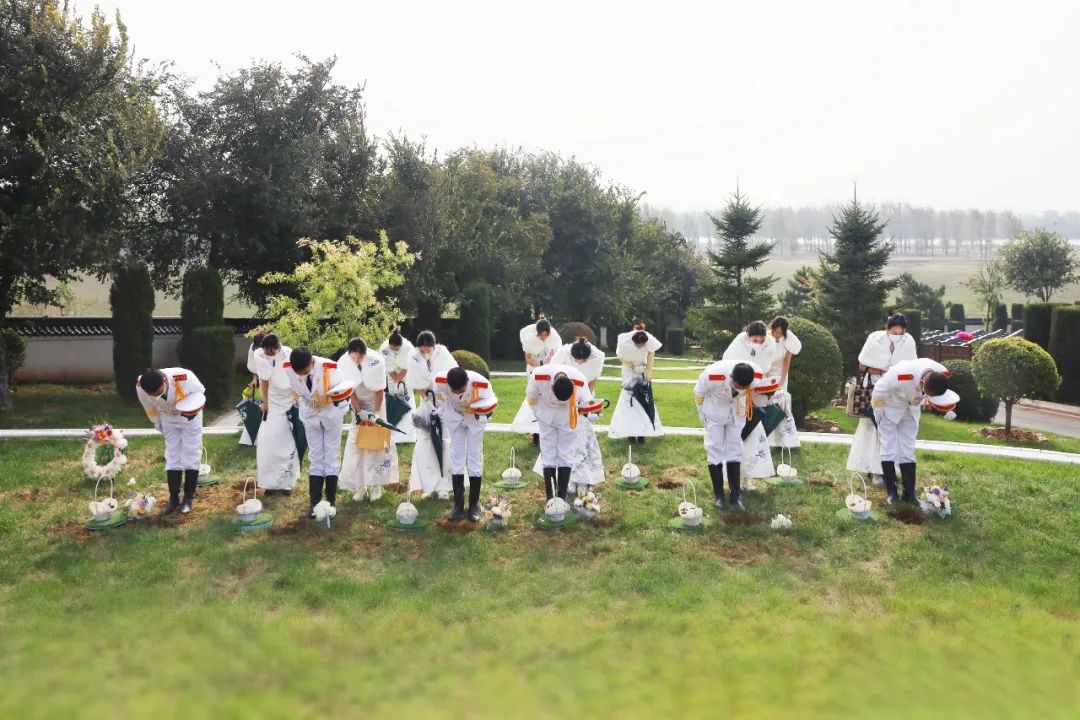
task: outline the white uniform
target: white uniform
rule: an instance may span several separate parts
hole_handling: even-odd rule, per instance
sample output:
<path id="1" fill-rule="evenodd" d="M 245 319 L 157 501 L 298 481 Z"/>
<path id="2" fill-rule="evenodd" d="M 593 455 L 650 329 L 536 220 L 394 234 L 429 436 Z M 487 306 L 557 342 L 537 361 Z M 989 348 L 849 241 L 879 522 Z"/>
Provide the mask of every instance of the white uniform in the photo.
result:
<path id="1" fill-rule="evenodd" d="M 786 418 L 773 432 L 769 437 L 770 447 L 781 447 L 796 448 L 800 446 L 797 429 L 792 412 L 792 397 L 788 389 L 790 378 L 785 378 L 782 387 L 774 396 L 778 404 L 785 410 Z M 795 356 L 801 352 L 802 344 L 798 337 L 789 329 L 786 337 L 775 341 L 771 364 L 766 370 L 766 375 L 778 378 L 783 377 L 783 365 L 788 352 Z"/>
<path id="2" fill-rule="evenodd" d="M 448 493 L 451 489 L 450 471 L 451 461 L 451 443 L 449 434 L 444 431 L 442 454 L 443 460 L 441 470 L 435 451 L 430 431 L 426 427 L 414 426 L 415 441 L 410 472 L 409 492 L 420 490 L 424 496 L 436 493 Z M 444 345 L 437 345 L 427 359 L 416 349 L 410 354 L 406 383 L 411 393 L 419 393 L 422 398 L 415 414 L 429 417 L 436 410 L 427 391 L 436 392 L 435 378 L 458 364 Z"/>
<path id="3" fill-rule="evenodd" d="M 705 430 L 704 443 L 709 464 L 714 465 L 732 462 L 742 462 L 744 444 L 741 433 L 747 419 L 747 401 L 745 389 L 737 390 L 732 386 L 731 373 L 736 365 L 747 361 L 722 359 L 708 366 L 699 376 L 694 389 L 695 398 L 700 400 L 699 415 Z M 753 367 L 756 379 L 760 379 L 763 373 L 755 364 L 748 363 Z"/>
<path id="4" fill-rule="evenodd" d="M 203 415 L 201 410 L 189 419 L 176 410 L 176 403 L 192 393 L 205 393 L 205 388 L 192 371 L 181 368 L 164 368 L 159 371 L 165 376 L 165 388 L 163 394 L 153 397 L 146 393 L 136 381 L 137 396 L 151 422 L 165 438 L 165 470 L 197 470 L 201 462 Z"/>
<path id="5" fill-rule="evenodd" d="M 291 361 L 286 361 L 283 366 L 291 388 L 298 398 L 300 418 L 304 425 L 308 444 L 309 474 L 317 477 L 338 476 L 340 467 L 340 450 L 344 416 L 350 407 L 347 400 L 334 404 L 329 398 L 329 391 L 344 380 L 335 362 L 315 355 L 311 373 L 301 378 L 292 369 Z"/>
<path id="6" fill-rule="evenodd" d="M 899 335 L 891 335 L 885 331 L 876 331 L 869 335 L 859 355 L 858 362 L 864 366 L 886 371 L 899 362 L 916 359 L 917 353 L 915 339 L 906 333 Z M 880 476 L 882 472 L 881 463 L 881 449 L 879 431 L 871 420 L 860 417 L 853 439 L 846 465 L 847 469 L 855 472 Z M 874 376 L 870 376 L 871 384 L 877 381 Z"/>
<path id="7" fill-rule="evenodd" d="M 605 474 L 600 446 L 595 431 L 594 424 L 599 418 L 599 414 L 590 414 L 585 422 L 579 423 L 579 432 L 581 439 L 572 455 L 571 462 L 572 473 L 568 490 L 572 494 L 591 486 L 604 482 Z M 599 378 L 602 373 L 605 355 L 600 349 L 590 344 L 590 358 L 583 363 L 578 363 L 571 355 L 572 345 L 568 344 L 558 350 L 552 359 L 552 365 L 564 365 L 577 369 L 584 377 L 587 384 L 591 384 Z M 542 476 L 543 472 L 542 456 L 538 456 L 532 470 Z"/>
<path id="8" fill-rule="evenodd" d="M 387 391 L 399 397 L 408 403 L 410 410 L 396 424 L 405 434 L 391 432 L 392 441 L 396 444 L 405 444 L 415 442 L 412 420 L 413 412 L 416 408 L 414 397 L 408 386 L 407 379 L 410 357 L 415 349 L 411 342 L 403 338 L 402 343 L 397 352 L 390 348 L 389 341 L 383 341 L 379 351 L 384 360 L 388 378 Z M 393 383 L 389 378 L 390 373 L 406 370 L 406 380 L 401 384 Z"/>
<path id="9" fill-rule="evenodd" d="M 768 438 L 763 425 L 758 423 L 743 442 L 741 461 L 741 470 L 744 490 L 753 490 L 753 478 L 765 478 L 774 476 L 775 472 Z M 749 363 L 755 367 L 755 372 L 759 373 L 772 365 L 775 348 L 775 342 L 771 336 L 766 335 L 764 343 L 759 344 L 751 342 L 745 330 L 737 336 L 723 353 L 722 359 Z M 775 399 L 757 403 L 763 405 L 778 399 Z"/>
<path id="10" fill-rule="evenodd" d="M 662 347 L 662 343 L 653 335 L 646 332 L 647 343 L 639 349 L 631 339 L 637 331 L 618 334 L 616 346 L 616 355 L 622 364 L 622 387 L 607 435 L 612 439 L 661 436 L 664 434 L 658 406 L 655 410 L 655 427 L 643 409 L 633 399 L 632 386 L 640 381 L 646 372 L 649 352 L 654 353 Z"/>
<path id="11" fill-rule="evenodd" d="M 584 436 L 585 428 L 592 426 L 587 418 L 579 416 L 577 407 L 591 403 L 593 397 L 584 374 L 569 365 L 548 364 L 536 368 L 530 377 L 525 398 L 530 404 L 537 419 L 539 431 L 540 459 L 543 468 L 571 467 Z M 555 397 L 552 387 L 553 382 L 559 374 L 565 374 L 573 383 L 574 391 L 569 400 L 561 401 Z"/>
<path id="12" fill-rule="evenodd" d="M 536 367 L 552 362 L 555 354 L 562 346 L 562 341 L 558 333 L 552 328 L 547 338 L 543 340 L 539 338 L 535 323 L 523 327 L 519 332 L 519 337 L 523 352 L 533 361 L 534 366 L 526 364 L 525 371 L 530 376 Z M 514 432 L 529 434 L 538 433 L 537 421 L 527 402 L 524 399 L 512 422 L 511 427 Z"/>
<path id="13" fill-rule="evenodd" d="M 948 372 L 944 366 L 928 358 L 919 358 L 896 363 L 873 387 L 872 404 L 881 440 L 881 462 L 915 463 L 915 446 L 921 413 L 921 407 L 926 398 L 920 385 L 923 377 L 927 372 Z"/>
<path id="14" fill-rule="evenodd" d="M 478 373 L 467 369 L 467 381 L 465 387 L 459 391 L 450 390 L 445 373 L 436 377 L 436 396 L 439 404 L 438 411 L 445 433 L 451 437 L 450 469 L 452 475 L 466 475 L 470 477 L 481 477 L 483 473 L 483 435 L 490 414 L 496 409 L 498 401 L 487 379 Z"/>
<path id="15" fill-rule="evenodd" d="M 381 450 L 363 449 L 356 446 L 356 439 L 361 426 L 353 422 L 350 427 L 343 456 L 342 467 L 339 483 L 341 488 L 359 494 L 369 487 L 397 483 L 399 478 L 397 450 L 395 445 L 387 436 L 385 445 Z M 358 368 L 346 352 L 338 360 L 338 366 L 344 378 L 354 383 L 353 397 L 359 402 L 362 413 L 375 412 L 385 420 L 385 395 L 380 406 L 376 408 L 377 393 L 386 390 L 387 384 L 386 366 L 381 354 L 373 353 L 369 351 Z M 389 431 L 391 436 L 397 433 Z"/>
<path id="16" fill-rule="evenodd" d="M 300 462 L 288 414 L 296 403 L 296 397 L 283 368 L 291 353 L 290 347 L 282 346 L 272 357 L 268 357 L 260 350 L 256 352 L 257 373 L 261 381 L 267 382 L 267 413 L 260 429 L 258 438 L 264 439 L 257 443 L 257 466 L 259 486 L 269 490 L 291 490 L 295 485 L 300 473 Z"/>

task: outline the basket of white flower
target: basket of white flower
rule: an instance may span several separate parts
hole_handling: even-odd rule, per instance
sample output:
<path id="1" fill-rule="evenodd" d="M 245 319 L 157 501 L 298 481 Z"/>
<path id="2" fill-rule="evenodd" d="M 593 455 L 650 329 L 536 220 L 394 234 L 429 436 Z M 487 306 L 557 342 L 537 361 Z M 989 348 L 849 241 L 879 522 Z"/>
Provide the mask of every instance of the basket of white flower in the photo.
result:
<path id="1" fill-rule="evenodd" d="M 924 513 L 930 515 L 934 514 L 943 519 L 951 515 L 951 504 L 948 487 L 935 485 L 928 488 L 924 488 L 923 494 L 919 499 L 919 503 L 920 507 Z"/>
<path id="2" fill-rule="evenodd" d="M 783 514 L 777 514 L 770 522 L 771 529 L 782 533 L 786 533 L 790 531 L 793 525 L 792 519 L 788 516 Z"/>
<path id="3" fill-rule="evenodd" d="M 601 510 L 601 496 L 591 490 L 577 496 L 573 503 L 573 507 L 582 518 L 586 520 L 590 520 L 598 516 Z"/>
<path id="4" fill-rule="evenodd" d="M 197 483 L 198 487 L 204 487 L 216 485 L 219 483 L 218 479 L 211 476 L 212 468 L 208 461 L 207 449 L 204 444 L 202 451 L 203 457 L 203 462 L 199 464 L 198 473 L 198 478 Z"/>
<path id="5" fill-rule="evenodd" d="M 621 469 L 620 473 L 621 477 L 616 482 L 616 487 L 621 489 L 634 490 L 642 489 L 648 484 L 646 480 L 642 475 L 640 467 L 633 462 L 632 453 L 632 446 L 628 446 L 628 461 Z"/>
<path id="6" fill-rule="evenodd" d="M 545 503 L 544 510 L 534 524 L 541 530 L 554 530 L 579 522 L 580 516 L 576 513 L 570 513 L 571 505 L 556 495 L 557 488 L 553 477 L 551 481 L 552 498 Z"/>
<path id="7" fill-rule="evenodd" d="M 395 517 L 398 523 L 402 525 L 413 525 L 419 516 L 419 512 L 415 505 L 407 499 L 399 504 L 395 511 Z"/>
<path id="8" fill-rule="evenodd" d="M 511 447 L 510 454 L 510 466 L 502 472 L 501 479 L 494 483 L 495 487 L 504 490 L 516 490 L 529 486 L 522 478 L 522 472 L 516 465 L 516 452 L 515 448 Z"/>
<path id="9" fill-rule="evenodd" d="M 867 488 L 865 479 L 860 473 L 852 473 L 849 477 L 849 493 L 845 499 L 845 504 L 846 510 L 853 519 L 861 521 L 871 519 L 871 510 L 872 504 L 870 500 L 866 498 Z M 857 477 L 861 480 L 863 488 L 863 495 L 859 495 L 854 492 L 855 487 L 852 477 Z"/>
<path id="10" fill-rule="evenodd" d="M 683 485 L 683 501 L 677 506 L 678 514 L 684 525 L 691 527 L 696 527 L 702 524 L 704 516 L 704 510 L 697 505 L 696 485 L 691 481 L 687 480 Z M 688 483 L 693 491 L 694 502 L 689 502 L 685 490 Z"/>
<path id="11" fill-rule="evenodd" d="M 260 500 L 257 499 L 257 480 L 253 480 L 249 478 L 245 480 L 242 493 L 242 502 L 236 506 L 236 512 L 241 523 L 251 523 L 255 522 L 263 506 Z M 251 499 L 247 498 L 246 492 L 249 483 L 254 485 L 253 493 Z"/>
<path id="12" fill-rule="evenodd" d="M 102 478 L 98 478 L 95 483 L 94 500 L 89 503 L 89 509 L 91 513 L 93 521 L 100 523 L 108 520 L 117 509 L 118 504 L 114 496 L 115 488 L 113 478 L 109 476 L 109 496 L 99 501 L 98 496 L 99 488 Z"/>

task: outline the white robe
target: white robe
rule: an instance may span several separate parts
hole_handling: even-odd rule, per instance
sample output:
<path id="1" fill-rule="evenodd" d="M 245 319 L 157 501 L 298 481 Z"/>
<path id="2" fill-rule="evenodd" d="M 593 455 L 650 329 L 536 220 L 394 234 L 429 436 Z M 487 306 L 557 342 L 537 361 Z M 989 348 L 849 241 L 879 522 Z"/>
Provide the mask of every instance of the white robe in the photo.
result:
<path id="1" fill-rule="evenodd" d="M 615 439 L 641 437 L 655 437 L 664 435 L 659 408 L 655 408 L 655 427 L 638 403 L 634 402 L 631 387 L 646 373 L 649 353 L 654 353 L 662 347 L 662 343 L 653 335 L 646 332 L 647 343 L 639 349 L 631 339 L 636 331 L 626 332 L 618 335 L 616 347 L 616 354 L 622 365 L 621 369 L 622 387 L 609 428 L 609 438 Z"/>
<path id="2" fill-rule="evenodd" d="M 885 331 L 875 331 L 868 336 L 858 358 L 860 364 L 886 371 L 898 362 L 914 359 L 917 355 L 917 348 L 913 338 L 906 333 L 898 336 L 889 334 Z M 872 421 L 866 418 L 860 418 L 853 439 L 846 465 L 848 470 L 864 474 L 882 475 L 880 435 Z M 871 385 L 877 381 L 871 376 Z"/>
<path id="3" fill-rule="evenodd" d="M 296 399 L 282 367 L 292 351 L 284 346 L 272 357 L 266 357 L 261 350 L 256 353 L 256 366 L 259 379 L 268 383 L 267 398 L 268 407 L 267 416 L 260 428 L 256 447 L 258 485 L 268 490 L 291 490 L 296 484 L 300 474 L 300 462 L 291 427 L 286 414 L 295 405 Z"/>
<path id="4" fill-rule="evenodd" d="M 519 332 L 519 337 L 524 355 L 529 356 L 538 366 L 552 362 L 553 355 L 562 347 L 562 341 L 558 333 L 552 328 L 546 340 L 541 340 L 537 333 L 535 323 L 523 327 Z M 522 403 L 514 417 L 511 427 L 514 432 L 526 434 L 538 433 L 538 427 L 534 414 L 524 398 Z M 526 363 L 525 370 L 528 376 L 532 374 L 533 367 Z"/>
<path id="5" fill-rule="evenodd" d="M 408 371 L 409 365 L 409 359 L 415 349 L 411 342 L 403 338 L 401 346 L 396 352 L 390 348 L 389 341 L 385 341 L 380 347 L 380 351 L 385 363 L 387 375 L 387 391 L 396 395 L 408 403 L 410 410 L 398 421 L 397 425 L 405 434 L 392 432 L 392 441 L 396 444 L 406 444 L 415 442 L 412 419 L 416 406 L 413 393 L 409 390 L 407 381 L 408 374 L 401 385 L 394 384 L 389 378 L 389 373 L 404 370 Z"/>
<path id="6" fill-rule="evenodd" d="M 429 430 L 420 426 L 419 421 L 414 427 L 415 443 L 410 471 L 409 492 L 420 490 L 424 496 L 451 489 L 450 471 L 451 447 L 449 433 L 444 432 L 441 471 Z M 413 416 L 422 419 L 435 411 L 428 390 L 434 391 L 435 378 L 458 364 L 445 346 L 437 345 L 430 358 L 424 359 L 417 348 L 409 355 L 409 370 L 406 380 L 409 391 L 421 394 L 421 399 Z"/>
<path id="7" fill-rule="evenodd" d="M 792 397 L 788 389 L 790 378 L 786 378 L 779 392 L 774 396 L 781 407 L 785 410 L 786 418 L 773 432 L 769 437 L 769 443 L 771 447 L 779 447 L 796 448 L 800 447 L 797 429 L 792 412 Z M 775 341 L 771 366 L 765 370 L 769 376 L 783 377 L 783 368 L 785 357 L 789 351 L 792 355 L 797 355 L 801 352 L 802 346 L 801 342 L 795 334 L 789 329 L 786 337 Z"/>
<path id="8" fill-rule="evenodd" d="M 744 440 L 741 464 L 741 476 L 748 480 L 771 477 L 775 475 L 769 444 L 763 425 L 759 422 Z M 745 331 L 737 336 L 723 353 L 722 359 L 751 363 L 762 368 L 772 367 L 772 360 L 775 348 L 775 341 L 767 335 L 763 344 L 752 343 Z M 747 483 L 744 489 L 753 489 L 752 483 Z"/>
<path id="9" fill-rule="evenodd" d="M 360 449 L 356 445 L 358 426 L 354 420 L 350 427 L 343 455 L 339 484 L 342 489 L 355 493 L 363 493 L 366 488 L 396 483 L 399 481 L 397 450 L 394 442 L 388 442 L 385 448 L 377 450 Z M 380 407 L 376 410 L 375 404 L 377 392 L 385 390 L 387 381 L 385 364 L 381 355 L 369 352 L 358 368 L 346 352 L 338 360 L 338 366 L 344 377 L 354 383 L 354 397 L 359 402 L 362 412 L 375 412 L 385 420 L 385 396 Z"/>

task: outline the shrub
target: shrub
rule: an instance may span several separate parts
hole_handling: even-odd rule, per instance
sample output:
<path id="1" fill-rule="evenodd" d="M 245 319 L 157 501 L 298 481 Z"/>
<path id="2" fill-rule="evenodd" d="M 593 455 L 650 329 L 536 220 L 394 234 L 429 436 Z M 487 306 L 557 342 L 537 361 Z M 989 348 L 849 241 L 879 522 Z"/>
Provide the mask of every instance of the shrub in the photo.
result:
<path id="1" fill-rule="evenodd" d="M 956 303 L 951 305 L 949 312 L 949 320 L 963 324 L 966 319 L 966 315 L 964 305 L 961 303 Z"/>
<path id="2" fill-rule="evenodd" d="M 825 327 L 803 318 L 793 317 L 789 319 L 790 330 L 802 341 L 802 351 L 793 357 L 789 373 L 789 390 L 792 396 L 792 411 L 797 424 L 801 425 L 810 411 L 827 406 L 836 396 L 841 384 L 843 363 L 839 346 L 835 338 Z"/>
<path id="3" fill-rule="evenodd" d="M 467 284 L 463 289 L 463 298 L 461 303 L 458 342 L 460 346 L 486 359 L 491 357 L 492 320 L 491 315 L 491 292 L 489 286 L 480 280 Z"/>
<path id="4" fill-rule="evenodd" d="M 1011 319 L 1015 321 L 1022 321 L 1024 316 L 1024 307 L 1025 307 L 1023 303 L 1012 303 L 1011 308 Z"/>
<path id="5" fill-rule="evenodd" d="M 1000 401 L 995 397 L 984 396 L 980 391 L 973 373 L 971 360 L 955 359 L 943 363 L 951 373 L 951 386 L 961 397 L 955 411 L 959 420 L 979 422 L 991 422 L 996 414 Z"/>
<path id="6" fill-rule="evenodd" d="M 119 268 L 110 287 L 109 300 L 113 319 L 112 352 L 114 375 L 118 396 L 133 401 L 137 398 L 135 381 L 139 373 L 152 365 L 154 331 L 153 326 L 154 290 L 148 270 L 144 265 L 131 265 Z"/>
<path id="7" fill-rule="evenodd" d="M 451 352 L 460 367 L 467 370 L 471 370 L 480 374 L 486 378 L 490 378 L 490 369 L 488 363 L 482 358 L 476 354 L 466 350 L 459 349 Z"/>
<path id="8" fill-rule="evenodd" d="M 6 360 L 5 366 L 7 373 L 7 383 L 9 386 L 15 373 L 25 364 L 26 356 L 26 341 L 13 327 L 0 328 L 0 338 L 2 342 Z"/>
<path id="9" fill-rule="evenodd" d="M 906 330 L 909 335 L 915 340 L 916 345 L 921 341 L 922 319 L 921 311 L 917 309 L 905 309 L 901 311 L 905 317 L 908 323 Z"/>
<path id="10" fill-rule="evenodd" d="M 224 287 L 220 276 L 216 269 L 208 267 L 197 267 L 187 271 L 183 277 L 181 311 L 181 325 L 182 335 L 179 348 L 179 356 L 181 364 L 186 367 L 192 367 L 195 361 L 190 345 L 193 331 L 199 327 L 221 325 L 223 320 L 224 304 Z"/>
<path id="11" fill-rule="evenodd" d="M 503 312 L 498 315 L 495 329 L 492 336 L 491 349 L 493 358 L 501 360 L 520 360 L 522 356 L 519 334 L 520 329 L 532 320 L 532 312 L 520 310 Z"/>
<path id="12" fill-rule="evenodd" d="M 998 303 L 995 308 L 992 330 L 1003 330 L 1007 331 L 1009 323 L 1008 310 L 1007 306 L 1002 303 Z"/>
<path id="13" fill-rule="evenodd" d="M 1020 399 L 1026 397 L 1047 397 L 1052 395 L 1060 383 L 1060 377 L 1052 357 L 1036 343 L 1016 337 L 989 340 L 981 344 L 975 352 L 972 364 L 973 373 L 982 396 L 997 398 L 1005 403 L 1006 422 L 1005 429 L 1011 432 L 1011 416 L 1013 405 Z"/>
<path id="14" fill-rule="evenodd" d="M 685 352 L 686 343 L 684 330 L 681 328 L 670 328 L 667 333 L 667 337 L 665 345 L 665 349 L 670 353 L 677 356 L 682 356 Z"/>
<path id="15" fill-rule="evenodd" d="M 1052 315 L 1052 326 L 1049 344 L 1049 352 L 1055 362 L 1061 377 L 1061 384 L 1056 395 L 1057 399 L 1066 402 L 1080 402 L 1080 338 L 1080 307 L 1063 305 L 1054 308 Z"/>
<path id="16" fill-rule="evenodd" d="M 206 388 L 207 404 L 212 407 L 223 407 L 229 399 L 230 386 L 235 364 L 235 344 L 233 327 L 225 325 L 210 325 L 193 329 L 187 344 L 189 363 L 185 366 L 193 371 Z"/>
<path id="17" fill-rule="evenodd" d="M 598 347 L 599 345 L 598 335 L 587 323 L 574 321 L 566 323 L 558 327 L 557 331 L 562 339 L 563 343 L 573 343 L 577 337 L 586 337 L 589 342 Z"/>
<path id="18" fill-rule="evenodd" d="M 1051 331 L 1052 311 L 1056 304 L 1048 303 L 1030 303 L 1025 307 L 1024 316 L 1025 339 L 1035 343 L 1044 349 L 1048 349 Z"/>
<path id="19" fill-rule="evenodd" d="M 951 321 L 947 321 L 945 329 L 950 332 L 954 332 L 961 331 L 965 330 L 965 324 L 962 322 L 955 321 L 949 320 Z"/>

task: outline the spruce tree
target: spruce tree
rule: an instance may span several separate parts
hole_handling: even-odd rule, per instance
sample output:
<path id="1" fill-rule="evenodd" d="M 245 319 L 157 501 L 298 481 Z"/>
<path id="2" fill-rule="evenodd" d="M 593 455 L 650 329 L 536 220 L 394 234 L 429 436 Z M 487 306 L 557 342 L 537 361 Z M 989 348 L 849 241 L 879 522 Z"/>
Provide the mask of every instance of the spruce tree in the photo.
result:
<path id="1" fill-rule="evenodd" d="M 816 318 L 832 332 L 839 343 L 846 369 L 852 373 L 857 369 L 857 357 L 868 333 L 884 327 L 886 300 L 898 281 L 883 276 L 894 245 L 880 237 L 886 225 L 873 209 L 863 206 L 855 198 L 835 216 L 829 231 L 835 242 L 832 252 L 821 255 L 816 298 Z"/>
<path id="2" fill-rule="evenodd" d="M 768 258 L 773 248 L 771 243 L 751 243 L 752 239 L 764 220 L 760 208 L 751 205 L 748 199 L 737 189 L 718 217 L 709 215 L 721 244 L 720 251 L 709 251 L 709 262 L 713 277 L 705 284 L 705 295 L 711 305 L 706 312 L 712 328 L 736 333 L 752 320 L 768 320 L 774 309 L 774 296 L 769 292 L 776 279 L 773 275 L 751 276 Z"/>

